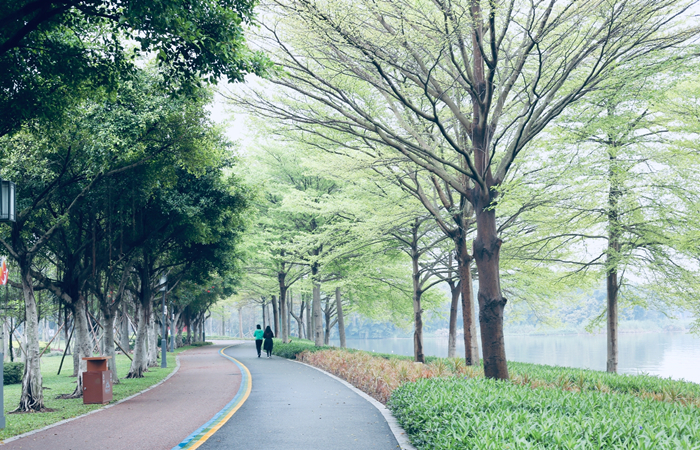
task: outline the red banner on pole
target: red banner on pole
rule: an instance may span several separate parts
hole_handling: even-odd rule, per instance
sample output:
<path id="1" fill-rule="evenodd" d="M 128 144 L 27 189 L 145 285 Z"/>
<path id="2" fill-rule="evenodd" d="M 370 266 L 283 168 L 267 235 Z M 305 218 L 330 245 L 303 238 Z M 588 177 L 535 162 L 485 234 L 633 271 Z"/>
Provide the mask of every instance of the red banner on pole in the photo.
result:
<path id="1" fill-rule="evenodd" d="M 6 262 L 3 258 L 2 264 L 0 270 L 0 285 L 4 285 L 7 283 L 8 279 L 8 269 L 6 263 Z"/>

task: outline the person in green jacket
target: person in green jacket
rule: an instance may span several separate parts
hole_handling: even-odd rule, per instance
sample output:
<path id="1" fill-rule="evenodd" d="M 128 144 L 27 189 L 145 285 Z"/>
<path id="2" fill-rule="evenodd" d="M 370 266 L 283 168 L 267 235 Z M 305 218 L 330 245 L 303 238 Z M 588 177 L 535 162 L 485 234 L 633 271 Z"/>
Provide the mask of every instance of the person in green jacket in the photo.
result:
<path id="1" fill-rule="evenodd" d="M 254 338 L 255 338 L 257 354 L 260 359 L 261 356 L 261 352 L 263 341 L 263 337 L 264 333 L 259 324 L 258 323 L 257 328 L 254 332 Z"/>

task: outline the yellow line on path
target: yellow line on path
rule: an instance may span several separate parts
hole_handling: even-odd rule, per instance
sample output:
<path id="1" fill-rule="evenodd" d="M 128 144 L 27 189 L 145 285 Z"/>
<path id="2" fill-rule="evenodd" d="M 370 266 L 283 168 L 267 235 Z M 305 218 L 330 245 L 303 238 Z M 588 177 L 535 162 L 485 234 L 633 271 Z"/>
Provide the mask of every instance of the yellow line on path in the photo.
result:
<path id="1" fill-rule="evenodd" d="M 189 436 L 177 446 L 172 450 L 181 449 L 194 450 L 203 444 L 227 422 L 245 402 L 249 396 L 252 389 L 252 378 L 248 368 L 237 360 L 225 354 L 224 351 L 234 346 L 232 345 L 220 350 L 220 355 L 232 361 L 240 368 L 242 376 L 241 385 L 238 392 L 232 401 L 230 402 L 209 421 Z"/>

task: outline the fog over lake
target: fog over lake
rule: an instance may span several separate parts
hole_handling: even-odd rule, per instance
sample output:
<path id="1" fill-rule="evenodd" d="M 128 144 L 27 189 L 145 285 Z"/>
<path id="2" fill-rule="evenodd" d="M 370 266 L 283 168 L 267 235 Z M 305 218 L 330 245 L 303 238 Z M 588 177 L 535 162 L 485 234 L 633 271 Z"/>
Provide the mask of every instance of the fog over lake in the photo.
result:
<path id="1" fill-rule="evenodd" d="M 688 333 L 619 333 L 619 373 L 645 373 L 700 383 L 700 339 Z M 507 359 L 514 361 L 600 370 L 604 371 L 606 366 L 606 335 L 507 335 L 505 341 Z M 413 355 L 413 342 L 411 338 L 386 338 L 382 339 L 347 339 L 348 347 L 364 350 L 405 355 Z M 425 355 L 436 356 L 447 356 L 447 338 L 425 337 L 424 342 Z M 458 355 L 463 355 L 464 343 L 459 336 L 458 341 Z M 331 345 L 339 345 L 338 339 L 331 339 Z"/>

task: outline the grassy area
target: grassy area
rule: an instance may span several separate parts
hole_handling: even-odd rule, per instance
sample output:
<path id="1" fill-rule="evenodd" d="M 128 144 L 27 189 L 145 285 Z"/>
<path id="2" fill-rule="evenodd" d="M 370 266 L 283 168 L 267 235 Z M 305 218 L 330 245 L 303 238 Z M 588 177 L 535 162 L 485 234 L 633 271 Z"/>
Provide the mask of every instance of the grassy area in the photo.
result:
<path id="1" fill-rule="evenodd" d="M 101 407 L 103 405 L 84 405 L 81 398 L 68 400 L 56 399 L 57 395 L 73 393 L 76 386 L 76 378 L 71 377 L 73 365 L 72 358 L 67 356 L 64 362 L 61 376 L 57 375 L 61 356 L 44 356 L 42 360 L 42 366 L 45 406 L 55 411 L 39 413 L 7 414 L 17 407 L 21 393 L 21 384 L 4 386 L 4 409 L 6 417 L 6 428 L 0 431 L 0 440 L 4 439 L 52 424 L 56 422 L 83 414 Z M 168 353 L 167 359 L 168 367 L 163 370 L 159 367 L 149 369 L 141 379 L 120 379 L 120 383 L 113 386 L 113 401 L 118 401 L 145 389 L 162 380 L 173 371 L 176 365 L 175 354 Z M 130 362 L 125 355 L 117 355 L 117 372 L 121 378 L 128 373 Z M 185 347 L 175 350 L 176 354 L 192 347 Z"/>
<path id="2" fill-rule="evenodd" d="M 577 392 L 527 387 L 508 382 L 483 379 L 433 378 L 404 384 L 393 392 L 388 406 L 416 447 L 422 450 L 435 449 L 548 449 L 559 450 L 636 449 L 675 450 L 700 448 L 700 414 L 697 408 L 636 397 L 628 394 L 606 394 L 591 391 Z"/>

